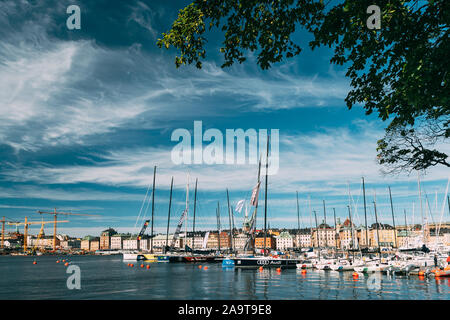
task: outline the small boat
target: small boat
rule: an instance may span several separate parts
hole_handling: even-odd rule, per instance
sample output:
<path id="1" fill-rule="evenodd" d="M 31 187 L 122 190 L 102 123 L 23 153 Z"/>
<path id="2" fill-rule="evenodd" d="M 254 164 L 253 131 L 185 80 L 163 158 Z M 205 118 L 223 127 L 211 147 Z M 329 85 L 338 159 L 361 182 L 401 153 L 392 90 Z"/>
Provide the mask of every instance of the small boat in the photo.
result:
<path id="1" fill-rule="evenodd" d="M 331 270 L 336 271 L 353 271 L 355 267 L 358 267 L 363 265 L 363 262 L 359 260 L 353 261 L 345 260 L 341 260 L 337 262 L 332 264 L 329 266 Z"/>
<path id="2" fill-rule="evenodd" d="M 123 260 L 132 261 L 136 261 L 145 260 L 145 258 L 144 254 L 140 253 L 123 253 Z"/>
<path id="3" fill-rule="evenodd" d="M 312 269 L 314 266 L 314 262 L 309 260 L 305 260 L 301 262 L 296 265 L 297 269 Z"/>
<path id="4" fill-rule="evenodd" d="M 314 264 L 314 267 L 319 270 L 331 270 L 330 266 L 337 261 L 334 259 L 321 259 L 323 260 L 318 260 L 317 263 Z"/>
<path id="5" fill-rule="evenodd" d="M 354 271 L 359 272 L 366 273 L 381 272 L 388 268 L 389 266 L 388 264 L 384 264 L 376 262 L 372 262 L 363 265 L 354 267 Z"/>
<path id="6" fill-rule="evenodd" d="M 151 254 L 143 254 L 144 258 L 145 261 L 154 262 L 169 262 L 169 256 L 165 255 Z"/>

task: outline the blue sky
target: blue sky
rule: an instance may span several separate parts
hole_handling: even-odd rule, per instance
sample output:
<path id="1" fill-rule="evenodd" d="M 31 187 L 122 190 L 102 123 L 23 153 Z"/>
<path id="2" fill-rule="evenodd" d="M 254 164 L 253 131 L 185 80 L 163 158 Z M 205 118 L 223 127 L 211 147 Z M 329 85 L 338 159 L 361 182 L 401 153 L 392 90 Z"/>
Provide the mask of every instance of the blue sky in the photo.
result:
<path id="1" fill-rule="evenodd" d="M 258 70 L 250 52 L 246 64 L 221 70 L 222 58 L 218 52 L 220 35 L 212 32 L 207 59 L 202 70 L 188 66 L 176 69 L 174 63 L 174 51 L 158 49 L 156 41 L 169 27 L 179 11 L 188 1 L 67 1 L 13 1 L 0 2 L 0 215 L 15 220 L 41 220 L 35 210 L 50 210 L 55 207 L 60 210 L 98 214 L 98 217 L 69 217 L 70 223 L 60 226 L 59 231 L 75 236 L 96 235 L 108 226 L 121 232 L 136 231 L 143 222 L 137 220 L 147 188 L 153 178 L 153 166 L 157 166 L 154 230 L 161 232 L 166 230 L 170 178 L 174 176 L 175 186 L 171 225 L 173 231 L 184 206 L 186 181 L 189 172 L 192 192 L 195 178 L 199 179 L 197 229 L 216 228 L 215 208 L 220 200 L 223 226 L 228 226 L 226 211 L 226 187 L 229 191 L 232 205 L 241 199 L 249 199 L 256 180 L 257 168 L 253 165 L 174 165 L 169 155 L 175 144 L 170 139 L 172 131 L 181 127 L 192 131 L 194 120 L 201 120 L 205 129 L 280 129 L 280 169 L 277 175 L 269 176 L 268 213 L 270 225 L 276 227 L 295 227 L 297 223 L 295 191 L 299 192 L 302 228 L 310 225 L 310 214 L 306 199 L 311 198 L 311 206 L 323 217 L 322 199 L 327 203 L 327 222 L 332 222 L 332 207 L 340 219 L 346 219 L 350 192 L 357 223 L 363 221 L 361 177 L 365 176 L 369 223 L 374 221 L 372 201 L 375 193 L 381 222 L 391 223 L 387 186 L 391 185 L 396 217 L 403 224 L 403 210 L 407 210 L 408 222 L 420 222 L 420 206 L 417 189 L 417 174 L 390 177 L 382 175 L 376 163 L 376 141 L 383 136 L 384 123 L 372 115 L 367 117 L 361 107 L 346 108 L 344 99 L 349 89 L 349 81 L 344 77 L 345 69 L 329 64 L 330 52 L 326 47 L 310 52 L 306 45 L 310 36 L 300 30 L 295 36 L 305 49 L 298 57 L 278 64 L 265 71 Z M 430 204 L 431 220 L 449 220 L 447 211 L 442 211 L 449 170 L 436 166 L 421 177 Z M 66 7 L 75 3 L 81 7 L 81 30 L 66 30 Z M 242 223 L 242 214 L 236 214 L 236 224 Z M 427 210 L 425 195 L 422 210 Z M 193 191 L 190 195 L 192 213 Z M 259 215 L 258 228 L 263 224 Z"/>

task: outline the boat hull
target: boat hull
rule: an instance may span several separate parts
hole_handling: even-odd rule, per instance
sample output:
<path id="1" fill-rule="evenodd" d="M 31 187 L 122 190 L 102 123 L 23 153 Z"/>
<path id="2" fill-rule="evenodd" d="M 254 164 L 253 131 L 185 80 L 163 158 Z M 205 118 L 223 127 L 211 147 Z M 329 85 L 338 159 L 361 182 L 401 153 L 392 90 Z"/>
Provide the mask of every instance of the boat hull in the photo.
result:
<path id="1" fill-rule="evenodd" d="M 236 258 L 232 260 L 234 260 L 234 264 L 236 268 L 257 268 L 261 267 L 266 268 L 296 268 L 298 263 L 301 261 L 293 259 L 268 259 L 260 258 L 262 259 L 254 258 Z"/>

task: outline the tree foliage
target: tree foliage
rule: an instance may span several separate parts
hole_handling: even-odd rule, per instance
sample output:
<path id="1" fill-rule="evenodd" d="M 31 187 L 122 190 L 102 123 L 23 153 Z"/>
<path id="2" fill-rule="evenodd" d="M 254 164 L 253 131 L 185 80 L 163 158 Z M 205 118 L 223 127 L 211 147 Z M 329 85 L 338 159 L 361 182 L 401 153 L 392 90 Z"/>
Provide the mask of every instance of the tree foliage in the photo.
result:
<path id="1" fill-rule="evenodd" d="M 320 1 L 312 0 L 196 0 L 180 11 L 172 27 L 158 42 L 159 47 L 175 47 L 178 51 L 175 61 L 177 67 L 186 64 L 195 64 L 199 69 L 206 56 L 206 29 L 220 29 L 224 36 L 220 50 L 225 58 L 222 67 L 227 67 L 236 62 L 243 63 L 246 59 L 245 54 L 249 51 L 256 54 L 258 65 L 263 69 L 269 69 L 273 64 L 298 55 L 304 46 L 314 49 L 320 46 L 327 46 L 334 49 L 330 62 L 347 68 L 346 76 L 351 80 L 351 89 L 345 100 L 348 108 L 361 104 L 369 115 L 374 112 L 384 121 L 389 120 L 385 138 L 378 142 L 378 159 L 380 164 L 398 166 L 404 169 L 423 169 L 443 162 L 447 155 L 424 148 L 409 153 L 396 144 L 400 140 L 392 138 L 399 135 L 419 142 L 415 128 L 417 119 L 426 119 L 431 123 L 438 123 L 441 129 L 439 137 L 447 141 L 450 135 L 448 117 L 450 113 L 448 89 L 450 52 L 449 38 L 450 0 L 409 1 L 389 0 L 377 0 L 376 4 L 381 8 L 381 30 L 372 30 L 367 27 L 368 6 L 374 4 L 373 0 Z M 309 31 L 314 37 L 309 43 L 296 43 L 293 36 L 298 28 Z"/>

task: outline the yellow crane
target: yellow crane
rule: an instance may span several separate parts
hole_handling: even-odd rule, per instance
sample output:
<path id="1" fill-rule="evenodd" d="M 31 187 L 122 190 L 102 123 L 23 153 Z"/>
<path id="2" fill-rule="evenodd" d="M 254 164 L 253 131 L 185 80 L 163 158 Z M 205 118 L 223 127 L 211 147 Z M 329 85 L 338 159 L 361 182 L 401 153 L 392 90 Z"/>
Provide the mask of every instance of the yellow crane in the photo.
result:
<path id="1" fill-rule="evenodd" d="M 54 215 L 54 225 L 53 244 L 53 250 L 56 251 L 56 241 L 57 223 L 57 215 L 69 215 L 88 216 L 97 216 L 99 215 L 87 214 L 82 214 L 67 212 L 57 212 L 55 207 L 54 212 L 36 211 L 40 214 L 50 214 Z"/>
<path id="2" fill-rule="evenodd" d="M 47 223 L 54 223 L 54 221 L 46 221 L 48 222 L 41 221 L 41 227 L 32 250 L 34 252 L 35 252 L 38 245 L 42 236 L 44 235 L 44 225 Z M 70 222 L 66 220 L 64 221 L 58 221 L 58 223 L 61 223 Z M 41 247 L 40 251 L 43 251 Z"/>
<path id="3" fill-rule="evenodd" d="M 41 224 L 43 226 L 44 224 L 51 223 L 55 223 L 55 221 L 28 221 L 28 219 L 29 218 L 25 217 L 25 222 L 7 222 L 8 225 L 16 225 L 14 226 L 24 225 L 24 238 L 23 242 L 24 252 L 28 251 L 27 250 L 27 244 L 28 230 L 28 226 L 31 225 Z M 66 220 L 64 221 L 59 221 L 56 223 L 63 223 L 70 222 Z"/>

